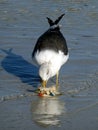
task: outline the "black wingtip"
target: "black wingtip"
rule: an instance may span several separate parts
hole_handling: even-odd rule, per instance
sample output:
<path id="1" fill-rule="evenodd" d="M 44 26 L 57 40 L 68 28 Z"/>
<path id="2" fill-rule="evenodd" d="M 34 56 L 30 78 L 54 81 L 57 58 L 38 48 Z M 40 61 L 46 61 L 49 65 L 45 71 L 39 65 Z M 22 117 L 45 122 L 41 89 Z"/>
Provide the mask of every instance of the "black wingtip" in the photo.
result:
<path id="1" fill-rule="evenodd" d="M 62 18 L 65 14 L 64 12 L 62 15 L 58 17 L 55 21 L 52 20 L 48 17 L 46 17 L 50 26 L 57 25 Z"/>
<path id="2" fill-rule="evenodd" d="M 46 17 L 50 26 L 53 26 L 54 24 L 54 23 L 50 18 Z"/>
<path id="3" fill-rule="evenodd" d="M 65 14 L 63 14 L 57 18 L 54 23 L 57 25 L 62 18 Z"/>

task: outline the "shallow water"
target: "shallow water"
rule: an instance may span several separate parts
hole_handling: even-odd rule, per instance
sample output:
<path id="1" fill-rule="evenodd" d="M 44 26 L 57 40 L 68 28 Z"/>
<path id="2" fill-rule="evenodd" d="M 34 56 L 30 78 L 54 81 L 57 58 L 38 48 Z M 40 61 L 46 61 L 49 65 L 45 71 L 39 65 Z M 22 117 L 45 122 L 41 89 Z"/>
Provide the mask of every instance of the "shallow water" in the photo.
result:
<path id="1" fill-rule="evenodd" d="M 63 0 L 57 1 L 27 0 L 0 0 L 0 98 L 1 104 L 0 111 L 0 115 L 2 115 L 0 119 L 0 125 L 2 129 L 18 129 L 16 128 L 25 129 L 30 129 L 35 128 L 39 129 L 44 127 L 48 129 L 70 129 L 91 129 L 98 130 L 98 115 L 97 111 L 98 105 L 98 0 Z M 69 50 L 70 58 L 66 65 L 63 66 L 60 72 L 60 80 L 59 78 L 61 92 L 63 90 L 63 96 L 50 99 L 40 99 L 34 95 L 33 90 L 39 85 L 40 81 L 38 74 L 38 70 L 33 64 L 31 56 L 33 49 L 37 39 L 43 32 L 47 30 L 49 26 L 45 17 L 50 17 L 54 19 L 63 13 L 65 13 L 65 15 L 61 22 L 62 27 L 61 30 L 63 34 L 66 38 Z M 55 83 L 55 77 L 49 81 L 49 85 Z M 8 123 L 5 122 L 5 117 L 6 119 Z M 25 125 L 28 123 L 30 125 Z M 50 109 L 53 108 L 53 110 Z"/>

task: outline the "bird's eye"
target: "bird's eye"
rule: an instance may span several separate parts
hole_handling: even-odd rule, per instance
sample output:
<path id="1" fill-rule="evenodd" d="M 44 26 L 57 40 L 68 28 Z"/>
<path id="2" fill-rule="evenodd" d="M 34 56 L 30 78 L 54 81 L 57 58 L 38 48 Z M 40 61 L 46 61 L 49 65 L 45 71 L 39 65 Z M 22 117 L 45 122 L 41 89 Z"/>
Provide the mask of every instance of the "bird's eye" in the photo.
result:
<path id="1" fill-rule="evenodd" d="M 49 74 L 49 70 L 48 69 L 46 74 L 48 75 Z"/>

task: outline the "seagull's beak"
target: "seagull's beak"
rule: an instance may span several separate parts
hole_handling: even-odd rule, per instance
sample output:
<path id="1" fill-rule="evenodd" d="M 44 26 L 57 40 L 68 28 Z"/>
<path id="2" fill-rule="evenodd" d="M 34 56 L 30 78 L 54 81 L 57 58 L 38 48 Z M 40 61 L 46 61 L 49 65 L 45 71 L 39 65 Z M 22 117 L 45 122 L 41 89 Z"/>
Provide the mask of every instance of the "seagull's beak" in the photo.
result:
<path id="1" fill-rule="evenodd" d="M 42 80 L 42 87 L 46 87 L 47 83 L 47 80 Z"/>

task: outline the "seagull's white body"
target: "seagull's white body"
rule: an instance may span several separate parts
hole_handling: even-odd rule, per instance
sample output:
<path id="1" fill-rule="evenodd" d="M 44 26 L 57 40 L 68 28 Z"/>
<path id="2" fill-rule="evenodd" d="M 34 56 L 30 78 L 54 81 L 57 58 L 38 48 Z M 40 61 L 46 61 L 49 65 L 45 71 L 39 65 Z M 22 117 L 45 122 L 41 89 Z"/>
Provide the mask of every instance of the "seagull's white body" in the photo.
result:
<path id="1" fill-rule="evenodd" d="M 59 52 L 56 52 L 52 50 L 44 50 L 40 52 L 38 50 L 35 56 L 35 58 L 37 62 L 41 67 L 40 71 L 39 72 L 39 73 L 42 79 L 43 77 L 43 80 L 47 80 L 50 78 L 48 77 L 52 77 L 55 76 L 60 69 L 63 64 L 66 63 L 67 59 L 68 60 L 69 55 L 64 55 L 64 54 L 60 49 Z M 49 76 L 47 77 L 44 72 L 45 71 L 48 66 L 50 71 L 51 72 Z"/>

